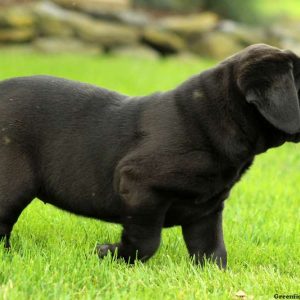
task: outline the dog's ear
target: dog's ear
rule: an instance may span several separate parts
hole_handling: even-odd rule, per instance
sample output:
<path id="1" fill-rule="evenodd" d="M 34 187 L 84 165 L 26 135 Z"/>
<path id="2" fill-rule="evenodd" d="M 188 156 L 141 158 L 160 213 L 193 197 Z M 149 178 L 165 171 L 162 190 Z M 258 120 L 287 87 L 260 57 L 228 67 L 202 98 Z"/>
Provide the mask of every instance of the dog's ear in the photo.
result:
<path id="1" fill-rule="evenodd" d="M 248 90 L 245 96 L 248 103 L 253 103 L 264 117 L 275 127 L 289 134 L 294 134 L 300 132 L 300 114 L 298 94 L 296 88 L 292 71 L 289 71 L 288 73 L 281 75 L 274 76 L 272 81 L 267 88 L 256 88 L 254 87 Z"/>
<path id="2" fill-rule="evenodd" d="M 300 133 L 300 112 L 298 94 L 293 73 L 293 64 L 287 58 L 286 54 L 278 49 L 273 48 L 271 49 L 261 49 L 264 51 L 256 51 L 247 57 L 246 63 L 241 71 L 242 74 L 238 81 L 240 87 L 245 96 L 247 102 L 255 105 L 264 118 L 268 121 L 275 127 L 289 134 Z"/>

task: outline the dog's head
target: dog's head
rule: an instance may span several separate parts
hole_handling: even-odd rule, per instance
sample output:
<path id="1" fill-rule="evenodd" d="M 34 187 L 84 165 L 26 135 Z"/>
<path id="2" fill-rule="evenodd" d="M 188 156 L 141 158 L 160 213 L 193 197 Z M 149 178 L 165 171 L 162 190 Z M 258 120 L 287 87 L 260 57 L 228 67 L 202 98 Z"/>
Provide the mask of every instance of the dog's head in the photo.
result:
<path id="1" fill-rule="evenodd" d="M 300 133 L 300 113 L 298 92 L 300 88 L 300 58 L 290 51 L 286 50 L 285 51 L 263 44 L 259 44 L 251 46 L 234 56 L 237 85 L 248 103 L 255 105 L 258 110 L 263 117 L 276 128 L 290 135 Z"/>

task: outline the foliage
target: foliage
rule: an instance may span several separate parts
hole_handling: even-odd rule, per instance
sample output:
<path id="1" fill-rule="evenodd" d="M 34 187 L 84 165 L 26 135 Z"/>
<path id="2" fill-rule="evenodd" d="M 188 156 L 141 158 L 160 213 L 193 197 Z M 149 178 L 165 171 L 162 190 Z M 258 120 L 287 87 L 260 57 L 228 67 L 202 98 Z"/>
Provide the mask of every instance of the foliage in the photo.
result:
<path id="1" fill-rule="evenodd" d="M 137 263 L 133 268 L 121 262 L 113 261 L 108 257 L 101 261 L 92 252 L 96 242 L 113 242 L 119 239 L 120 226 L 75 216 L 35 200 L 22 214 L 12 233 L 12 250 L 8 253 L 0 247 L 0 299 L 43 299 L 131 299 L 135 300 L 170 299 L 232 299 L 238 290 L 242 290 L 258 299 L 271 299 L 275 293 L 284 294 L 294 294 L 299 290 L 300 282 L 299 274 L 300 262 L 299 250 L 300 238 L 300 208 L 299 204 L 300 186 L 300 150 L 298 145 L 291 144 L 270 151 L 257 158 L 254 165 L 232 192 L 225 209 L 224 228 L 229 258 L 227 271 L 221 271 L 209 264 L 203 269 L 195 266 L 189 261 L 180 228 L 165 229 L 163 233 L 163 243 L 155 257 L 145 264 Z M 11 52 L 7 53 L 0 52 L 0 78 L 45 73 L 92 83 L 133 95 L 145 94 L 158 90 L 170 89 L 191 75 L 210 66 L 213 62 L 201 60 L 189 63 L 173 59 L 155 62 L 111 57 L 89 57 L 68 55 L 56 56 L 43 56 Z"/>
<path id="2" fill-rule="evenodd" d="M 200 9 L 202 0 L 151 0 L 134 0 L 134 4 L 150 8 L 160 9 L 165 10 L 169 10 L 185 12 L 191 12 Z"/>
<path id="3" fill-rule="evenodd" d="M 258 8 L 256 0 L 242 0 L 244 1 L 236 0 L 202 0 L 202 8 L 213 11 L 217 13 L 222 17 L 239 21 L 250 23 L 255 23 L 261 20 L 262 16 Z"/>
<path id="4" fill-rule="evenodd" d="M 233 19 L 238 21 L 253 22 L 258 20 L 260 15 L 256 4 L 258 0 L 242 0 L 244 1 L 236 0 L 172 0 L 135 0 L 134 3 L 145 7 L 166 10 L 182 12 L 196 12 L 200 10 L 209 10 L 213 11 L 217 13 L 221 16 L 227 18 Z"/>
<path id="5" fill-rule="evenodd" d="M 300 9 L 299 0 L 276 0 L 278 1 L 270 0 L 134 0 L 133 2 L 137 5 L 143 6 L 149 8 L 163 9 L 164 10 L 182 12 L 188 12 L 193 13 L 202 10 L 210 10 L 216 12 L 222 17 L 253 24 L 260 23 L 267 23 L 271 20 L 279 17 L 290 18 L 295 18 L 299 19 L 300 13 Z"/>

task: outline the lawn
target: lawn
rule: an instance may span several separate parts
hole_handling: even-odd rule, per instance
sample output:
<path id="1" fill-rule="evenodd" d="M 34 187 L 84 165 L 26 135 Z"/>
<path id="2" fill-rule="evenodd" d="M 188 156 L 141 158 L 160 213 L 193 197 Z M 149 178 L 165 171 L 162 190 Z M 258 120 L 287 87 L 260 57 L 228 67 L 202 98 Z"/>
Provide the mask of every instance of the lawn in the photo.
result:
<path id="1" fill-rule="evenodd" d="M 59 210 L 38 200 L 33 201 L 22 214 L 12 233 L 12 250 L 8 253 L 0 247 L 0 299 L 138 299 L 232 299 L 237 291 L 241 290 L 257 299 L 273 299 L 274 294 L 299 294 L 300 280 L 300 233 L 300 149 L 298 145 L 288 144 L 280 148 L 271 150 L 257 158 L 254 165 L 232 192 L 225 209 L 224 228 L 229 259 L 227 271 L 222 271 L 209 264 L 203 269 L 194 265 L 189 261 L 180 228 L 165 229 L 163 233 L 163 242 L 157 254 L 148 263 L 129 266 L 122 262 L 112 261 L 109 257 L 99 261 L 93 251 L 96 242 L 117 241 L 121 230 L 120 226 L 76 216 Z M 189 76 L 209 67 L 214 62 L 208 61 L 178 61 L 174 59 L 155 61 L 107 57 L 61 56 L 46 56 L 31 54 L 0 52 L 0 79 L 16 76 L 35 74 L 50 74 L 92 83 L 132 95 L 140 95 L 156 91 L 172 88 Z"/>

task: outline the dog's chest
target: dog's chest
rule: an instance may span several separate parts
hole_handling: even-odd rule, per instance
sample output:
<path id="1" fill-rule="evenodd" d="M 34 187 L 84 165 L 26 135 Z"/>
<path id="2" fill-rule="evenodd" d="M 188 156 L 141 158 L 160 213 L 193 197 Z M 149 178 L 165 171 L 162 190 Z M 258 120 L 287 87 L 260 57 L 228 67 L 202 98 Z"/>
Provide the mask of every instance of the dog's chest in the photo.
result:
<path id="1" fill-rule="evenodd" d="M 198 218 L 202 218 L 223 207 L 223 203 L 228 197 L 231 189 L 249 167 L 252 163 L 252 159 L 243 164 L 238 168 L 231 166 L 225 168 L 214 174 L 207 174 L 207 176 L 203 176 L 199 179 L 197 189 L 197 194 L 190 196 L 184 197 L 184 194 L 179 195 L 177 199 L 171 205 L 166 215 L 164 227 L 168 227 L 176 225 L 181 225 L 187 222 L 192 222 L 195 218 L 195 222 Z"/>

